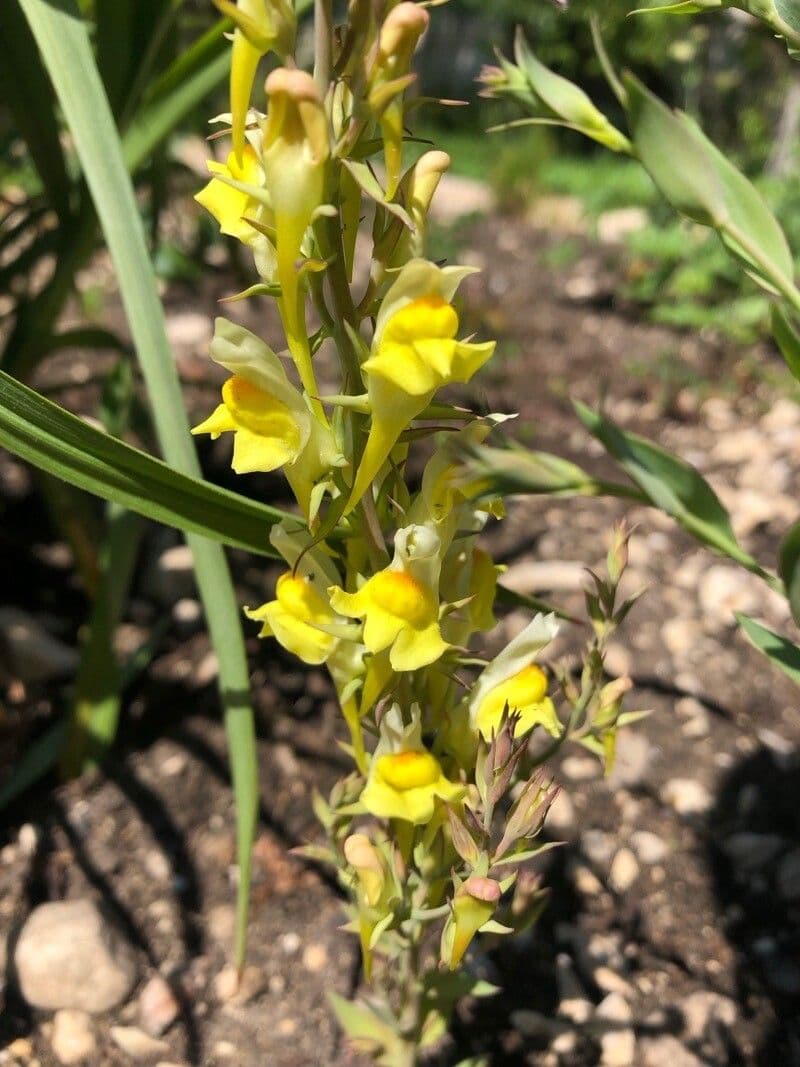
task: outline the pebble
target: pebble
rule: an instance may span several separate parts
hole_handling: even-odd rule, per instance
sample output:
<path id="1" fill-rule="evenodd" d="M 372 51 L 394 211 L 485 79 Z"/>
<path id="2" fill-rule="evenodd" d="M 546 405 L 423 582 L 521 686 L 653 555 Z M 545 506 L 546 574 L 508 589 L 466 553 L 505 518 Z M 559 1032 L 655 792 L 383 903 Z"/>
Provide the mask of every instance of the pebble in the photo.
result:
<path id="1" fill-rule="evenodd" d="M 709 568 L 701 578 L 698 589 L 699 602 L 705 614 L 716 623 L 731 627 L 737 624 L 733 613 L 740 612 L 750 613 L 757 610 L 759 606 L 759 599 L 754 590 L 754 583 L 749 574 L 740 568 L 723 564 L 718 564 Z"/>
<path id="2" fill-rule="evenodd" d="M 619 992 L 611 992 L 597 1006 L 596 1017 L 599 1024 L 599 1038 L 601 1049 L 600 1064 L 604 1067 L 630 1067 L 634 1063 L 636 1039 L 632 1024 L 633 1016 L 629 1004 Z M 609 1024 L 608 1028 L 601 1026 L 604 1022 Z"/>
<path id="3" fill-rule="evenodd" d="M 661 627 L 661 636 L 666 647 L 673 657 L 678 658 L 682 657 L 699 643 L 702 637 L 702 628 L 696 620 L 679 616 L 669 620 Z"/>
<path id="4" fill-rule="evenodd" d="M 572 872 L 575 888 L 582 894 L 589 896 L 593 896 L 599 894 L 603 891 L 603 885 L 587 865 L 576 863 L 572 867 Z"/>
<path id="5" fill-rule="evenodd" d="M 317 973 L 323 970 L 327 966 L 328 960 L 328 953 L 326 947 L 322 944 L 313 944 L 306 947 L 303 953 L 302 962 L 305 969 L 313 973 Z"/>
<path id="6" fill-rule="evenodd" d="M 710 794 L 703 784 L 697 780 L 684 778 L 674 778 L 667 782 L 662 791 L 662 799 L 680 815 L 688 816 L 704 814 L 709 811 L 713 804 L 713 800 Z"/>
<path id="7" fill-rule="evenodd" d="M 556 837 L 567 837 L 575 830 L 576 820 L 574 804 L 566 790 L 561 789 L 558 793 L 548 812 L 546 823 L 547 830 Z"/>
<path id="8" fill-rule="evenodd" d="M 214 980 L 215 991 L 218 998 L 225 1003 L 229 1001 L 239 1004 L 247 1003 L 256 997 L 263 987 L 262 975 L 259 969 L 254 966 L 246 966 L 240 977 L 237 967 L 227 966 L 218 973 Z"/>
<path id="9" fill-rule="evenodd" d="M 540 592 L 573 592 L 581 590 L 586 582 L 586 565 L 579 561 L 555 560 L 526 560 L 510 566 L 503 577 L 503 585 L 518 593 L 529 594 Z"/>
<path id="10" fill-rule="evenodd" d="M 153 1037 L 159 1037 L 166 1032 L 175 1021 L 179 1014 L 180 1010 L 179 1004 L 168 982 L 161 975 L 155 974 L 146 984 L 140 993 L 138 1001 L 139 1017 L 139 1022 L 143 1030 Z"/>
<path id="11" fill-rule="evenodd" d="M 722 850 L 738 871 L 748 872 L 770 864 L 782 849 L 784 845 L 784 839 L 778 835 L 772 834 L 761 834 L 753 832 L 745 831 L 730 835 L 723 843 Z"/>
<path id="12" fill-rule="evenodd" d="M 124 1001 L 134 986 L 137 975 L 136 959 L 132 948 L 117 929 L 111 925 L 92 901 L 84 899 L 42 904 L 32 912 L 23 926 L 14 952 L 14 963 L 21 994 L 31 1006 L 45 1010 L 74 1009 L 94 1014 L 107 1011 Z"/>
<path id="13" fill-rule="evenodd" d="M 600 868 L 605 869 L 610 864 L 614 851 L 614 837 L 610 834 L 598 829 L 587 829 L 581 836 L 581 846 L 584 853 L 593 864 Z"/>
<path id="14" fill-rule="evenodd" d="M 110 1035 L 115 1044 L 127 1055 L 133 1059 L 142 1061 L 154 1059 L 168 1052 L 168 1045 L 163 1041 L 156 1039 L 135 1026 L 111 1026 Z"/>
<path id="15" fill-rule="evenodd" d="M 645 865 L 651 865 L 660 863 L 667 857 L 669 850 L 663 839 L 653 832 L 645 830 L 638 830 L 631 835 L 630 844 L 638 860 Z"/>
<path id="16" fill-rule="evenodd" d="M 680 1009 L 684 1017 L 686 1036 L 692 1040 L 701 1040 L 711 1022 L 719 1022 L 730 1028 L 735 1024 L 737 1017 L 737 1010 L 735 1002 L 729 998 L 708 990 L 698 990 L 680 1001 Z"/>
<path id="17" fill-rule="evenodd" d="M 612 889 L 618 893 L 623 893 L 630 889 L 639 876 L 640 870 L 637 860 L 632 850 L 628 848 L 622 848 L 617 852 L 612 861 L 609 873 L 608 882 Z"/>
<path id="18" fill-rule="evenodd" d="M 77 667 L 79 655 L 77 650 L 55 638 L 44 629 L 33 616 L 15 607 L 0 607 L 0 644 L 6 664 L 14 677 L 25 684 L 42 683 L 70 676 L 74 673 Z"/>
<path id="19" fill-rule="evenodd" d="M 655 753 L 653 748 L 644 734 L 630 730 L 624 730 L 618 733 L 615 759 L 613 769 L 606 781 L 610 789 L 630 788 L 642 785 L 647 780 Z"/>
<path id="20" fill-rule="evenodd" d="M 190 597 L 183 597 L 174 603 L 172 607 L 172 617 L 181 632 L 185 634 L 193 631 L 202 622 L 202 608 L 198 600 Z"/>
<path id="21" fill-rule="evenodd" d="M 776 879 L 778 891 L 784 900 L 793 901 L 800 899 L 800 849 L 793 849 L 782 858 L 778 866 Z"/>
<path id="22" fill-rule="evenodd" d="M 196 591 L 192 550 L 185 544 L 178 544 L 164 550 L 154 562 L 146 575 L 143 583 L 146 593 L 159 603 L 168 607 L 183 599 L 192 598 Z"/>
<path id="23" fill-rule="evenodd" d="M 568 756 L 561 764 L 561 772 L 569 779 L 576 782 L 587 781 L 597 778 L 601 772 L 601 765 L 599 761 L 590 757 L 574 756 Z"/>
<path id="24" fill-rule="evenodd" d="M 703 1062 L 683 1045 L 674 1037 L 669 1035 L 654 1037 L 648 1037 L 641 1040 L 638 1047 L 641 1060 L 641 1067 L 704 1067 Z"/>
<path id="25" fill-rule="evenodd" d="M 96 1046 L 90 1017 L 87 1012 L 69 1009 L 61 1009 L 54 1014 L 50 1042 L 53 1053 L 60 1064 L 69 1065 L 85 1063 L 93 1056 Z"/>
<path id="26" fill-rule="evenodd" d="M 635 994 L 635 989 L 630 983 L 610 967 L 603 965 L 595 969 L 593 976 L 596 984 L 601 991 L 605 993 L 617 993 L 627 998 L 632 998 Z"/>

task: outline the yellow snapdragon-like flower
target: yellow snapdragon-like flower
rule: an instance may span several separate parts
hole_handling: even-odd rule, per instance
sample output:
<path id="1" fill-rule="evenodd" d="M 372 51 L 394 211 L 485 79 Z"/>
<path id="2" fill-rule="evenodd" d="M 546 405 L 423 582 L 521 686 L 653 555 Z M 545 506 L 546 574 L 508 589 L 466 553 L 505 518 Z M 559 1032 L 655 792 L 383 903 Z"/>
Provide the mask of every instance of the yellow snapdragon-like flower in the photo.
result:
<path id="1" fill-rule="evenodd" d="M 381 738 L 370 763 L 369 777 L 359 800 L 369 813 L 377 817 L 399 819 L 418 825 L 429 822 L 433 815 L 437 799 L 453 803 L 463 795 L 463 787 L 446 778 L 436 757 L 422 745 L 419 708 L 412 709 L 412 723 L 404 727 L 399 706 L 394 704 L 381 722 Z"/>
<path id="2" fill-rule="evenodd" d="M 245 221 L 245 217 L 253 215 L 259 205 L 248 193 L 229 184 L 224 178 L 256 186 L 263 182 L 263 173 L 255 150 L 252 145 L 246 143 L 239 163 L 233 151 L 229 154 L 225 163 L 210 160 L 207 164 L 209 170 L 214 176 L 202 190 L 193 198 L 204 207 L 218 222 L 222 233 L 233 237 L 245 243 L 252 243 L 258 236 L 256 229 Z"/>
<path id="3" fill-rule="evenodd" d="M 535 662 L 537 655 L 557 634 L 558 628 L 553 615 L 538 615 L 482 672 L 467 699 L 471 725 L 488 741 L 499 731 L 505 709 L 520 716 L 515 735 L 521 736 L 539 725 L 555 736 L 561 732 L 561 726 L 552 701 L 547 695 L 548 681 L 546 674 Z"/>
<path id="4" fill-rule="evenodd" d="M 211 358 L 233 373 L 222 387 L 222 402 L 207 419 L 191 430 L 195 434 L 209 433 L 214 438 L 225 432 L 234 432 L 233 470 L 238 474 L 282 468 L 305 514 L 312 518 L 316 513 L 332 467 L 343 463 L 330 429 L 320 423 L 300 392 L 289 382 L 280 359 L 265 343 L 245 328 L 222 318 L 217 318 L 211 349 Z"/>
<path id="5" fill-rule="evenodd" d="M 330 591 L 332 608 L 342 615 L 364 619 L 363 643 L 370 652 L 377 653 L 390 648 L 390 664 L 395 671 L 415 670 L 439 659 L 449 647 L 442 637 L 439 625 L 439 609 L 438 586 L 440 566 L 440 540 L 432 529 L 422 526 L 410 526 L 397 532 L 395 536 L 395 554 L 391 564 L 373 576 L 355 593 L 348 593 L 335 586 Z"/>
<path id="6" fill-rule="evenodd" d="M 327 600 L 308 576 L 287 572 L 280 576 L 276 584 L 275 599 L 256 609 L 247 609 L 247 617 L 263 623 L 259 636 L 274 636 L 282 646 L 306 663 L 314 665 L 322 664 L 330 657 L 338 638 L 321 628 L 334 624 L 336 617 Z"/>
<path id="7" fill-rule="evenodd" d="M 440 268 L 425 260 L 415 259 L 406 264 L 387 293 L 378 315 L 371 354 L 362 367 L 367 376 L 371 423 L 369 435 L 346 510 L 352 510 L 378 474 L 404 429 L 427 407 L 437 389 L 449 383 L 466 382 L 493 354 L 495 342 L 473 343 L 455 340 L 459 324 L 458 316 L 451 303 L 459 284 L 472 269 L 453 267 Z"/>
<path id="8" fill-rule="evenodd" d="M 326 662 L 335 652 L 338 644 L 337 625 L 346 624 L 330 606 L 326 588 L 339 577 L 333 563 L 316 550 L 306 551 L 311 541 L 309 533 L 301 530 L 291 530 L 281 522 L 270 530 L 270 541 L 292 568 L 277 579 L 274 599 L 255 609 L 244 609 L 248 617 L 263 623 L 259 636 L 272 636 L 286 649 L 308 664 L 318 665 Z"/>

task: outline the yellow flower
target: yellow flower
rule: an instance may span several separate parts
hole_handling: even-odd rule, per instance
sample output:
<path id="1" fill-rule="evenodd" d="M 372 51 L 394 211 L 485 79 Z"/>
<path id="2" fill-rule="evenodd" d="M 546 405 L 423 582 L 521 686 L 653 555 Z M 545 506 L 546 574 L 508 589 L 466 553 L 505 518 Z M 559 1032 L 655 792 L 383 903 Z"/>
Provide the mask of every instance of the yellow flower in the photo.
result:
<path id="1" fill-rule="evenodd" d="M 341 615 L 365 619 L 363 641 L 369 652 L 378 653 L 390 648 L 390 664 L 395 671 L 415 670 L 438 660 L 449 647 L 441 635 L 439 624 L 439 604 L 438 593 L 440 540 L 432 530 L 423 526 L 411 526 L 397 532 L 395 536 L 395 554 L 391 564 L 368 580 L 356 593 L 347 593 L 337 586 L 330 589 L 331 605 Z"/>
<path id="2" fill-rule="evenodd" d="M 418 707 L 412 708 L 412 724 L 403 727 L 401 709 L 395 704 L 386 715 L 381 725 L 381 739 L 371 760 L 369 777 L 360 798 L 361 803 L 368 812 L 376 817 L 400 819 L 418 825 L 428 823 L 433 816 L 437 798 L 451 803 L 463 796 L 463 787 L 445 778 L 438 760 L 422 745 Z"/>
<path id="3" fill-rule="evenodd" d="M 520 736 L 541 724 L 550 734 L 556 735 L 562 730 L 552 700 L 546 696 L 548 681 L 545 672 L 534 662 L 537 655 L 556 635 L 558 628 L 553 615 L 538 615 L 481 673 L 468 699 L 471 725 L 488 741 L 499 730 L 505 708 L 521 717 L 515 733 Z"/>
<path id="4" fill-rule="evenodd" d="M 239 0 L 235 3 L 230 0 L 213 0 L 221 12 L 231 18 L 235 25 L 233 40 L 230 80 L 230 92 L 234 151 L 237 159 L 241 160 L 245 146 L 245 128 L 251 93 L 259 62 L 264 55 L 273 50 L 283 57 L 291 51 L 296 29 L 296 18 L 291 0 Z"/>
<path id="5" fill-rule="evenodd" d="M 247 617 L 263 623 L 259 636 L 274 636 L 282 646 L 306 663 L 316 665 L 324 663 L 330 656 L 338 639 L 319 627 L 331 625 L 337 620 L 326 599 L 318 591 L 309 577 L 287 572 L 280 576 L 276 584 L 276 599 L 263 605 L 257 609 L 246 609 Z"/>
<path id="6" fill-rule="evenodd" d="M 337 580 L 337 571 L 332 562 L 317 549 L 308 547 L 312 544 L 310 533 L 301 529 L 292 529 L 280 522 L 270 529 L 270 542 L 292 568 L 277 579 L 275 599 L 256 609 L 245 608 L 245 613 L 250 618 L 263 623 L 259 636 L 273 636 L 285 648 L 307 663 L 317 665 L 325 662 L 335 653 L 342 627 L 347 625 L 331 608 L 326 591 L 332 580 Z"/>
<path id="7" fill-rule="evenodd" d="M 215 177 L 195 196 L 195 200 L 203 206 L 218 222 L 222 233 L 233 237 L 247 244 L 253 243 L 259 236 L 258 231 L 245 221 L 245 217 L 252 217 L 260 206 L 248 193 L 229 184 L 224 178 L 255 186 L 263 184 L 263 175 L 255 150 L 249 143 L 242 150 L 241 163 L 237 162 L 235 153 L 231 151 L 225 164 L 208 160 L 208 169 Z"/>
<path id="8" fill-rule="evenodd" d="M 426 408 L 438 388 L 452 382 L 466 382 L 492 356 L 495 342 L 477 344 L 455 340 L 460 322 L 451 302 L 458 286 L 471 269 L 454 267 L 441 268 L 418 258 L 406 264 L 387 293 L 378 315 L 371 356 L 362 365 L 367 376 L 371 421 L 370 433 L 345 513 L 353 509 L 379 472 L 404 429 Z"/>
<path id="9" fill-rule="evenodd" d="M 305 514 L 311 518 L 316 514 L 331 468 L 344 462 L 338 452 L 330 429 L 319 422 L 298 390 L 289 382 L 280 359 L 266 344 L 245 328 L 218 317 L 211 347 L 212 358 L 233 373 L 222 387 L 222 402 L 207 419 L 191 430 L 195 434 L 207 433 L 215 438 L 226 432 L 234 432 L 233 470 L 238 474 L 282 468 Z"/>

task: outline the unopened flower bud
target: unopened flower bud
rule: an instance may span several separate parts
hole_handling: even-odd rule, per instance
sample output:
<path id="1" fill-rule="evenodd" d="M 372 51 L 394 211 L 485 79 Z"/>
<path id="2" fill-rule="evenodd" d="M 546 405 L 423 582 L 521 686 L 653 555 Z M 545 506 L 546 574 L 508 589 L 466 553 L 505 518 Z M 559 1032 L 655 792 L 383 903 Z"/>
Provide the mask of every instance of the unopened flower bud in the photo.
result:
<path id="1" fill-rule="evenodd" d="M 343 849 L 346 860 L 356 871 L 365 903 L 371 907 L 377 906 L 382 896 L 386 881 L 386 873 L 381 855 L 367 836 L 360 833 L 351 834 L 344 842 Z"/>
<path id="2" fill-rule="evenodd" d="M 452 808 L 448 807 L 447 812 L 453 846 L 460 857 L 472 867 L 477 865 L 480 855 L 480 851 L 468 828 Z"/>
<path id="3" fill-rule="evenodd" d="M 478 931 L 492 918 L 501 897 L 501 889 L 500 884 L 488 877 L 472 876 L 457 888 L 452 904 L 452 910 L 442 934 L 441 955 L 442 961 L 452 970 L 458 967 L 467 949 Z"/>

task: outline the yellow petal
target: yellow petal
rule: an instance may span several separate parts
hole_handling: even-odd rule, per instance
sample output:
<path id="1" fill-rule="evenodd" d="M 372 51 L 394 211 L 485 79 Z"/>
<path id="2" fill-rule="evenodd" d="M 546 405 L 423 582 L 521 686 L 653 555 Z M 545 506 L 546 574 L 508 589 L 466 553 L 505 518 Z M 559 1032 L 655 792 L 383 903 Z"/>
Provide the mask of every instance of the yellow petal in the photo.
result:
<path id="1" fill-rule="evenodd" d="M 366 616 L 363 637 L 364 644 L 371 653 L 379 653 L 391 646 L 405 626 L 403 620 L 377 607 L 372 607 Z"/>
<path id="2" fill-rule="evenodd" d="M 434 623 L 422 630 L 415 630 L 407 626 L 400 631 L 391 649 L 390 659 L 393 669 L 398 672 L 415 670 L 435 662 L 448 650 L 449 646 L 442 638 L 438 623 Z"/>
<path id="3" fill-rule="evenodd" d="M 232 134 L 234 150 L 237 160 L 241 161 L 245 148 L 245 131 L 247 114 L 250 104 L 252 88 L 259 62 L 263 53 L 250 42 L 241 30 L 236 29 L 234 33 L 230 78 L 230 96 L 232 119 Z"/>
<path id="4" fill-rule="evenodd" d="M 219 437 L 222 433 L 232 431 L 236 429 L 236 424 L 229 412 L 225 404 L 220 404 L 211 414 L 206 420 L 191 429 L 191 434 L 203 434 L 208 433 L 215 439 Z"/>
<path id="5" fill-rule="evenodd" d="M 286 649 L 308 664 L 317 665 L 324 663 L 335 646 L 336 639 L 314 627 L 298 619 L 274 600 L 261 609 L 265 623 L 265 629 L 261 632 L 262 637 L 272 635 Z M 256 618 L 254 613 L 249 617 Z"/>
<path id="6" fill-rule="evenodd" d="M 293 458 L 293 451 L 280 438 L 266 437 L 241 428 L 235 434 L 233 455 L 231 466 L 235 473 L 242 474 L 257 472 L 267 472 L 278 469 Z"/>

